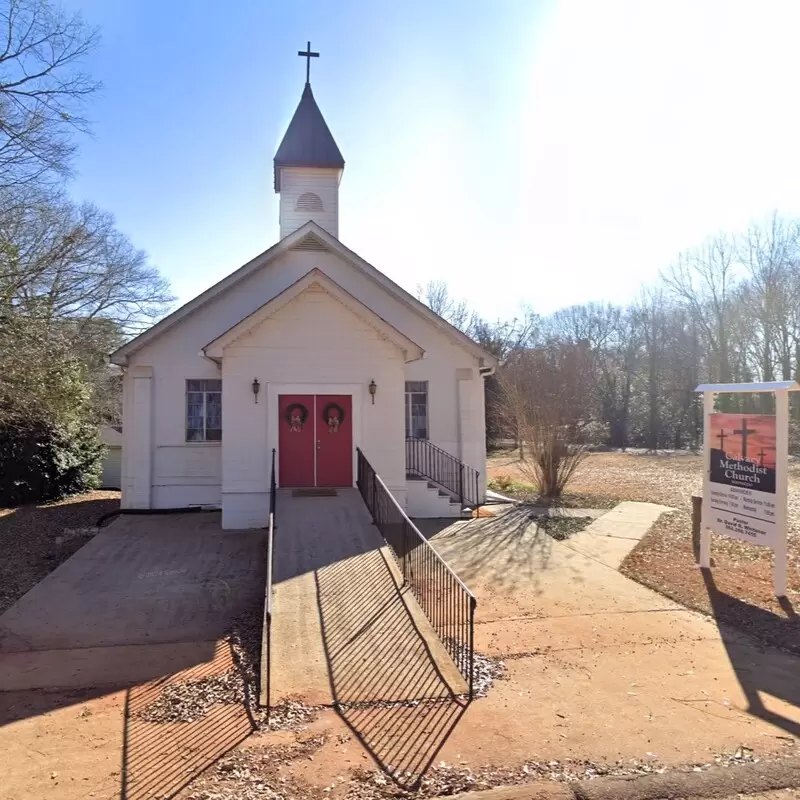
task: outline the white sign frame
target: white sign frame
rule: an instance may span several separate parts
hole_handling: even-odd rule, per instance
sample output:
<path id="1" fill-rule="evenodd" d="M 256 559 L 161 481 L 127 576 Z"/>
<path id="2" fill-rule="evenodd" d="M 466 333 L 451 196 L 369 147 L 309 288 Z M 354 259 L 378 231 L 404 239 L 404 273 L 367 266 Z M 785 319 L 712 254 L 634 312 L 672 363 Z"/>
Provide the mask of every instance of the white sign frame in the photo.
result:
<path id="1" fill-rule="evenodd" d="M 711 470 L 711 439 L 709 429 L 709 420 L 714 411 L 715 398 L 717 394 L 730 393 L 758 393 L 771 392 L 775 394 L 776 440 L 776 475 L 775 498 L 777 535 L 773 546 L 774 558 L 773 580 L 775 596 L 779 598 L 786 597 L 788 588 L 788 552 L 787 529 L 788 469 L 789 413 L 789 391 L 800 391 L 800 386 L 793 381 L 777 381 L 773 382 L 732 384 L 700 384 L 695 391 L 703 392 L 704 420 L 704 437 L 703 441 L 704 475 L 700 548 L 700 567 L 706 569 L 711 568 L 711 529 L 704 523 L 711 518 L 710 498 Z"/>

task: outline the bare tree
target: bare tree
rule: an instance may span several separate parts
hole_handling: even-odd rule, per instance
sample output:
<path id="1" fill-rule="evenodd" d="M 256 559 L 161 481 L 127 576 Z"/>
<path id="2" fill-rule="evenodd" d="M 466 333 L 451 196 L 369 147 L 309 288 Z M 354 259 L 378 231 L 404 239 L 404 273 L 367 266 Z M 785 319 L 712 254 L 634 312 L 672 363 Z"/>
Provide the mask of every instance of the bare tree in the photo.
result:
<path id="1" fill-rule="evenodd" d="M 431 280 L 425 286 L 417 285 L 417 297 L 433 311 L 452 325 L 465 333 L 469 333 L 473 315 L 464 299 L 459 300 L 453 297 L 446 282 L 442 281 Z"/>
<path id="2" fill-rule="evenodd" d="M 591 361 L 587 346 L 551 343 L 513 353 L 502 373 L 500 384 L 510 421 L 518 427 L 520 441 L 527 445 L 527 451 L 519 467 L 545 498 L 555 500 L 560 496 L 585 455 L 587 446 L 583 431 L 588 421 L 588 391 L 591 381 Z"/>
<path id="3" fill-rule="evenodd" d="M 149 265 L 143 252 L 135 248 L 115 227 L 113 217 L 90 204 L 76 205 L 62 196 L 39 192 L 25 192 L 29 202 L 0 204 L 0 308 L 12 308 L 18 313 L 46 320 L 72 320 L 75 334 L 83 335 L 90 324 L 98 320 L 111 321 L 122 334 L 136 334 L 162 315 L 172 300 L 168 283 L 155 268 Z"/>
<path id="4" fill-rule="evenodd" d="M 70 163 L 75 147 L 71 137 L 76 130 L 86 131 L 85 102 L 100 86 L 80 69 L 81 61 L 94 49 L 99 39 L 97 31 L 87 28 L 79 14 L 68 14 L 46 0 L 4 0 L 0 13 L 0 188 L 28 184 L 69 172 Z"/>
<path id="5" fill-rule="evenodd" d="M 663 276 L 666 285 L 697 321 L 706 339 L 714 358 L 714 375 L 709 376 L 721 382 L 730 382 L 732 378 L 729 347 L 729 327 L 738 280 L 736 270 L 737 264 L 735 243 L 732 237 L 721 234 L 706 242 L 702 247 L 679 255 L 678 259 Z"/>

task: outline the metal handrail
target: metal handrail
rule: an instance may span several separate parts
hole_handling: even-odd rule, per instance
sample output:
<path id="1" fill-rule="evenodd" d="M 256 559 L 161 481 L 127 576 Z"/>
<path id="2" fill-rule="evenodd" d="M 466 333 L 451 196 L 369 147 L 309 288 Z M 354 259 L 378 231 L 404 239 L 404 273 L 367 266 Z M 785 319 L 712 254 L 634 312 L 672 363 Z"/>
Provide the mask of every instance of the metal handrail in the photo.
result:
<path id="1" fill-rule="evenodd" d="M 462 675 L 468 683 L 470 700 L 473 696 L 474 674 L 474 620 L 477 603 L 475 596 L 413 523 L 359 448 L 356 447 L 359 490 L 375 523 L 400 566 L 404 582 L 410 589 Z"/>
<path id="2" fill-rule="evenodd" d="M 267 539 L 266 578 L 265 598 L 262 643 L 262 659 L 264 666 L 262 673 L 265 679 L 265 684 L 260 700 L 262 705 L 266 707 L 268 718 L 271 705 L 271 638 L 272 616 L 272 594 L 274 575 L 274 539 L 276 504 L 275 449 L 272 449 L 272 458 L 270 488 L 270 496 Z"/>
<path id="3" fill-rule="evenodd" d="M 475 596 L 453 569 L 441 556 L 423 535 L 418 528 L 408 516 L 397 500 L 388 488 L 378 473 L 373 473 L 377 483 L 386 493 L 390 501 L 401 515 L 403 516 L 406 523 L 414 533 L 420 545 L 429 549 L 434 558 L 438 559 L 444 568 L 460 586 L 468 596 L 476 600 Z"/>
<path id="4" fill-rule="evenodd" d="M 450 453 L 427 440 L 414 437 L 406 437 L 406 472 L 423 477 L 442 487 L 458 498 L 462 506 L 466 504 L 478 508 L 480 504 L 480 473 Z"/>

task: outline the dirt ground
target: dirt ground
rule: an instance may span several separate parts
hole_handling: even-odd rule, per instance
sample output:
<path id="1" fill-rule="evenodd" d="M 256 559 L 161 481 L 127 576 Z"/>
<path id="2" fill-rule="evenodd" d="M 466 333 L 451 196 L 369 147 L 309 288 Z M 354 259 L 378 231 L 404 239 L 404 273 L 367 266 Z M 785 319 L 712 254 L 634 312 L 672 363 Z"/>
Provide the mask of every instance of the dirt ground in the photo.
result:
<path id="1" fill-rule="evenodd" d="M 108 692 L 0 692 L 0 752 L 5 763 L 0 798 L 5 800 L 180 797 L 189 800 L 244 800 L 267 797 L 378 800 L 443 794 L 541 779 L 565 781 L 605 774 L 631 775 L 677 769 L 694 770 L 796 756 L 800 750 L 800 661 L 787 653 L 759 648 L 750 639 L 685 609 L 575 549 L 569 540 L 555 541 L 520 516 L 459 522 L 433 539 L 479 596 L 476 647 L 501 674 L 486 696 L 468 704 L 456 696 L 445 701 L 401 703 L 364 702 L 318 709 L 316 720 L 286 729 L 260 730 L 246 703 L 216 703 L 191 722 L 154 722 L 141 714 L 175 678 Z M 576 490 L 684 508 L 700 477 L 695 458 L 604 455 L 590 458 L 576 481 Z M 221 642 L 212 661 L 196 667 L 196 676 L 217 674 L 231 665 Z M 511 471 L 514 459 L 507 456 L 491 468 Z M 715 558 L 721 559 L 725 543 L 715 543 Z M 745 565 L 767 562 L 757 552 Z"/>
<path id="2" fill-rule="evenodd" d="M 624 574 L 682 604 L 708 614 L 760 638 L 769 644 L 800 653 L 800 482 L 800 464 L 789 465 L 789 585 L 788 602 L 775 599 L 772 587 L 772 552 L 768 550 L 712 533 L 713 585 L 709 585 L 696 566 L 692 548 L 690 516 L 691 495 L 702 491 L 702 456 L 690 453 L 630 454 L 616 452 L 591 454 L 581 466 L 569 488 L 570 494 L 617 500 L 637 500 L 661 503 L 678 509 L 680 513 L 662 517 L 623 564 Z M 505 475 L 516 481 L 526 480 L 516 452 L 493 453 L 489 462 L 489 479 Z"/>
<path id="3" fill-rule="evenodd" d="M 553 540 L 522 516 L 453 522 L 434 536 L 434 541 L 479 595 L 476 646 L 503 673 L 486 695 L 468 704 L 458 696 L 435 702 L 356 702 L 318 709 L 317 718 L 299 730 L 259 730 L 247 705 L 216 702 L 188 721 L 155 721 L 145 711 L 174 681 L 161 679 L 103 696 L 18 692 L 0 698 L 0 752 L 8 756 L 0 799 L 115 797 L 127 800 L 177 796 L 193 800 L 244 800 L 267 797 L 378 800 L 453 793 L 469 789 L 546 779 L 560 782 L 604 774 L 631 775 L 795 756 L 800 746 L 800 690 L 797 658 L 774 651 L 764 652 L 740 634 L 720 633 L 714 623 L 669 601 L 574 548 L 574 542 Z M 197 666 L 197 677 L 219 673 L 230 665 L 221 646 L 211 664 Z M 369 624 L 381 627 L 380 608 Z M 368 653 L 359 653 L 363 668 L 369 666 Z"/>
<path id="4" fill-rule="evenodd" d="M 13 508 L 0 508 L 0 552 L 4 555 L 0 561 L 0 613 L 4 612 L 32 587 L 85 544 L 96 532 L 95 524 L 100 516 L 119 507 L 120 492 L 116 491 L 94 491 L 51 503 Z"/>

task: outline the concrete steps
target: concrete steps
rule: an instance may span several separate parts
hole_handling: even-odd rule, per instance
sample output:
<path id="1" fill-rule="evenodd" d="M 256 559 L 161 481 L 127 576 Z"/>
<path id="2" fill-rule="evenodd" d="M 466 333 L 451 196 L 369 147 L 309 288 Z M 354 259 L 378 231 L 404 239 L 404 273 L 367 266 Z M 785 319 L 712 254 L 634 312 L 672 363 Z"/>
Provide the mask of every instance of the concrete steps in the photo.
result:
<path id="1" fill-rule="evenodd" d="M 470 513 L 464 510 L 459 500 L 451 496 L 448 492 L 422 477 L 413 475 L 407 475 L 406 483 L 407 487 L 407 512 L 410 517 L 423 518 L 459 518 Z"/>

